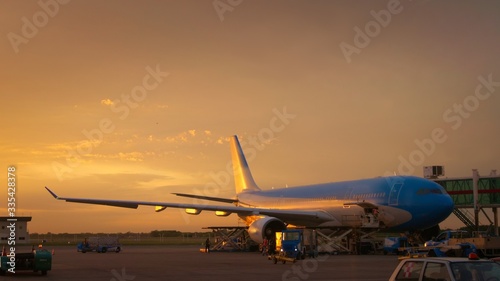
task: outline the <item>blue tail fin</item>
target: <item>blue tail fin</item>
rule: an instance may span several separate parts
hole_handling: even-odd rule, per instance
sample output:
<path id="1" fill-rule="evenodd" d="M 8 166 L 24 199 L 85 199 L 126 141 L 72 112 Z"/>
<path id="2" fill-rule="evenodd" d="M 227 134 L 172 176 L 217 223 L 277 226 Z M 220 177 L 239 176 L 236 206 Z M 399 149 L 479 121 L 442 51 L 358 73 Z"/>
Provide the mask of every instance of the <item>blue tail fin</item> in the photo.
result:
<path id="1" fill-rule="evenodd" d="M 237 137 L 236 135 L 231 137 L 230 141 L 230 145 L 232 158 L 233 169 L 235 181 L 235 186 L 237 194 L 241 192 L 248 191 L 260 191 L 260 189 L 255 182 L 253 178 L 246 160 Z"/>

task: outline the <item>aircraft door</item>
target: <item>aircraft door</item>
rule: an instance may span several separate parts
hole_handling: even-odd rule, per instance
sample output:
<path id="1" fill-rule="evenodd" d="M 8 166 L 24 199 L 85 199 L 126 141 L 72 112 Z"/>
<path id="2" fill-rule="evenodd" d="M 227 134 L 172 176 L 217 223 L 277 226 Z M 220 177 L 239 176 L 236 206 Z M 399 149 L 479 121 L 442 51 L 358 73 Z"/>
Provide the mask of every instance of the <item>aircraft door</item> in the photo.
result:
<path id="1" fill-rule="evenodd" d="M 395 183 L 391 189 L 389 196 L 389 200 L 388 204 L 391 205 L 398 205 L 398 200 L 401 189 L 403 185 L 402 183 Z"/>

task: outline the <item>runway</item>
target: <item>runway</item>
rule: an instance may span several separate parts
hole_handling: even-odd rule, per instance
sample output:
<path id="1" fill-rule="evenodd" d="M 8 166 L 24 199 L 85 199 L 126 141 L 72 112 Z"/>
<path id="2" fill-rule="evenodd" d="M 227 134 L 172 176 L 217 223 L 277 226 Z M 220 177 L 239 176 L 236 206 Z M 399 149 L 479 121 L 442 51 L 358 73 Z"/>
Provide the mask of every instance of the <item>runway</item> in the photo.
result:
<path id="1" fill-rule="evenodd" d="M 41 278 L 45 280 L 76 280 L 122 281 L 191 280 L 236 280 L 240 281 L 271 280 L 295 281 L 304 280 L 363 280 L 378 281 L 387 280 L 398 263 L 397 256 L 367 255 L 362 256 L 354 255 L 321 256 L 316 259 L 306 259 L 295 263 L 275 264 L 259 253 L 249 252 L 244 253 L 236 252 L 199 253 L 199 246 L 124 246 L 122 252 L 118 253 L 111 252 L 100 254 L 94 252 L 82 254 L 76 251 L 76 247 L 63 246 L 45 248 L 54 251 L 52 269 L 45 277 L 41 277 L 34 273 L 25 271 L 19 271 L 15 274 L 8 274 L 6 280 L 37 280 Z"/>

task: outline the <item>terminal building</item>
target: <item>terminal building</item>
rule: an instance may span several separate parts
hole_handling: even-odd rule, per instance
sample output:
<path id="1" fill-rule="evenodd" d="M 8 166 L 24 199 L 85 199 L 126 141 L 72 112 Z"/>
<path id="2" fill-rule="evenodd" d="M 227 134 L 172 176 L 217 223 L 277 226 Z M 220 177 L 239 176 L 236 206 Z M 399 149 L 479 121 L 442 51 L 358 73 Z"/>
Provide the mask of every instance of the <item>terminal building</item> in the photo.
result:
<path id="1" fill-rule="evenodd" d="M 8 217 L 2 216 L 4 217 L 0 217 L 0 244 L 7 244 L 9 237 L 14 236 L 16 244 L 29 244 L 30 240 L 27 222 L 31 221 L 32 217 L 24 216 L 12 217 Z M 15 229 L 13 232 L 9 227 L 13 223 L 15 223 Z"/>

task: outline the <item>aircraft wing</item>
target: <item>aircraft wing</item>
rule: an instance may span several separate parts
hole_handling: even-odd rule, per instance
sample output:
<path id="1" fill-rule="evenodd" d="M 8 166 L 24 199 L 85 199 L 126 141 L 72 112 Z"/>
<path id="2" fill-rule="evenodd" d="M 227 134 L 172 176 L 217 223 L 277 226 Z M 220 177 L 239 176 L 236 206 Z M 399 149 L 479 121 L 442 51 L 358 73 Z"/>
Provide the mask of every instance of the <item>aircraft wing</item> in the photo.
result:
<path id="1" fill-rule="evenodd" d="M 200 204 L 180 203 L 158 202 L 143 201 L 121 200 L 98 199 L 82 198 L 74 198 L 60 197 L 53 192 L 49 188 L 45 187 L 47 190 L 54 198 L 68 202 L 103 205 L 136 209 L 139 205 L 150 206 L 155 206 L 157 212 L 162 211 L 168 207 L 186 209 L 186 213 L 196 215 L 200 213 L 204 210 L 209 211 L 214 211 L 219 216 L 226 216 L 232 213 L 244 216 L 262 215 L 275 217 L 284 221 L 295 220 L 312 220 L 318 222 L 331 221 L 333 216 L 321 210 L 289 210 L 277 209 L 255 208 L 236 206 L 223 206 Z"/>

